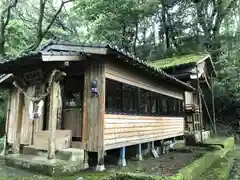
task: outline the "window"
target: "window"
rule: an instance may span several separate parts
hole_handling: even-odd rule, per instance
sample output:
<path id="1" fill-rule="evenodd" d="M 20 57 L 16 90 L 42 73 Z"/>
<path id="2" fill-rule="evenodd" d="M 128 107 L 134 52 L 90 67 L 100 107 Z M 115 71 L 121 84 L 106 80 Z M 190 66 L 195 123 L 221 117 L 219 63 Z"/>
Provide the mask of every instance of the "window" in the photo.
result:
<path id="1" fill-rule="evenodd" d="M 118 113 L 122 112 L 122 84 L 118 82 L 106 79 L 106 111 L 112 113 Z"/>
<path id="2" fill-rule="evenodd" d="M 152 92 L 151 95 L 151 114 L 156 115 L 158 114 L 158 94 L 154 92 Z"/>
<path id="3" fill-rule="evenodd" d="M 130 85 L 124 84 L 122 85 L 123 95 L 123 111 L 124 113 L 135 114 L 137 113 L 137 87 L 136 87 Z"/>
<path id="4" fill-rule="evenodd" d="M 106 82 L 106 113 L 127 114 L 147 115 L 158 116 L 181 116 L 183 111 L 183 101 L 178 99 L 163 95 L 143 89 L 130 85 L 122 83 L 107 79 Z"/>
<path id="5" fill-rule="evenodd" d="M 182 116 L 183 114 L 183 110 L 184 112 L 183 107 L 183 101 L 182 100 L 178 100 L 178 116 Z"/>
<path id="6" fill-rule="evenodd" d="M 139 107 L 140 105 L 139 112 L 141 114 L 151 114 L 151 109 L 150 96 L 151 98 L 150 94 L 151 95 L 150 91 L 142 89 L 140 89 L 140 96 L 139 100 L 140 98 Z"/>
<path id="7" fill-rule="evenodd" d="M 167 115 L 168 114 L 168 110 L 167 97 L 163 95 L 159 95 L 159 115 Z"/>

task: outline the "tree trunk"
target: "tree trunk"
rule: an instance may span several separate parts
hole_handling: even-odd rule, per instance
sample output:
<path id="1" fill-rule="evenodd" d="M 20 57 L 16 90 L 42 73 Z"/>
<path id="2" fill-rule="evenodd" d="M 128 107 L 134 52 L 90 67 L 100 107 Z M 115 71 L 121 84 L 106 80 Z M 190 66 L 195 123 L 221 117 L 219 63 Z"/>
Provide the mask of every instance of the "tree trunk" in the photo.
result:
<path id="1" fill-rule="evenodd" d="M 162 23 L 165 36 L 165 41 L 166 49 L 167 53 L 170 48 L 171 48 L 170 43 L 169 33 L 169 29 L 166 17 L 167 8 L 164 1 L 162 1 Z"/>

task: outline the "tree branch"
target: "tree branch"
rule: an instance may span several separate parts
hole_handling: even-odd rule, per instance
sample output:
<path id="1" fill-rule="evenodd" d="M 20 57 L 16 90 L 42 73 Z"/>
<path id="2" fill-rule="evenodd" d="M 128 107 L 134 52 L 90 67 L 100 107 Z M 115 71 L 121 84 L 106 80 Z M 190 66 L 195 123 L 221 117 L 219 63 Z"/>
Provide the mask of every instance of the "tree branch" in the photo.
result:
<path id="1" fill-rule="evenodd" d="M 52 25 L 55 21 L 57 17 L 60 13 L 62 10 L 62 9 L 66 3 L 68 3 L 74 0 L 68 0 L 66 1 L 62 1 L 62 2 L 59 8 L 55 14 L 52 18 L 50 22 L 45 30 L 45 32 L 44 30 L 42 35 L 44 36 L 47 32 L 48 32 Z"/>
<path id="2" fill-rule="evenodd" d="M 16 6 L 18 2 L 18 0 L 15 0 L 7 6 L 2 12 L 1 14 L 0 25 L 1 25 L 0 28 L 1 28 L 0 33 L 0 55 L 5 56 L 5 51 L 4 47 L 5 43 L 5 30 L 10 20 L 11 12 L 11 11 L 15 6 L 16 8 Z"/>
<path id="3" fill-rule="evenodd" d="M 42 40 L 49 31 L 53 24 L 56 20 L 58 16 L 61 12 L 65 4 L 66 4 L 73 1 L 74 0 L 70 0 L 62 1 L 62 2 L 60 6 L 56 12 L 51 19 L 45 30 L 43 30 L 42 25 L 43 27 L 43 22 L 44 18 L 45 8 L 47 0 L 40 0 L 40 12 L 38 21 L 37 40 L 26 50 L 22 53 L 27 53 L 31 51 L 34 51 L 39 45 L 42 41 Z"/>

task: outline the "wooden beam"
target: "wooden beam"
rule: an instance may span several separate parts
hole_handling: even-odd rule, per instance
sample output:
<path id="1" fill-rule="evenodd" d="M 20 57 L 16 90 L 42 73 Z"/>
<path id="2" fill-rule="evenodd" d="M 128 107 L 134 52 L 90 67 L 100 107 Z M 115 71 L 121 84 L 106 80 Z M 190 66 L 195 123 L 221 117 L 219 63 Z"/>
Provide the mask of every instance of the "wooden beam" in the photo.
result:
<path id="1" fill-rule="evenodd" d="M 79 61 L 86 60 L 86 56 L 80 55 L 76 56 L 75 54 L 75 56 L 71 55 L 66 56 L 60 55 L 42 55 L 42 61 L 46 62 L 53 61 Z"/>
<path id="2" fill-rule="evenodd" d="M 107 60 L 106 65 L 106 70 L 105 75 L 106 73 L 106 78 L 123 83 L 135 86 L 144 89 L 154 92 L 158 93 L 175 98 L 183 100 L 183 90 L 177 86 L 174 86 L 170 84 L 164 82 L 160 80 L 156 81 L 157 80 L 147 78 L 143 73 L 140 73 L 128 67 L 123 67 L 118 64 L 116 64 L 109 60 Z"/>
<path id="3" fill-rule="evenodd" d="M 213 129 L 214 131 L 214 124 L 212 120 L 212 118 L 208 109 L 206 101 L 205 101 L 203 93 L 201 91 L 201 96 L 204 103 L 204 105 L 206 109 L 209 119 Z"/>
<path id="4" fill-rule="evenodd" d="M 47 47 L 48 48 L 43 50 L 43 51 L 47 51 L 51 49 L 52 50 L 65 51 L 80 52 L 84 53 L 99 54 L 106 55 L 107 53 L 108 48 L 104 47 L 98 47 L 82 46 L 66 45 L 54 44 L 56 45 L 51 45 Z"/>

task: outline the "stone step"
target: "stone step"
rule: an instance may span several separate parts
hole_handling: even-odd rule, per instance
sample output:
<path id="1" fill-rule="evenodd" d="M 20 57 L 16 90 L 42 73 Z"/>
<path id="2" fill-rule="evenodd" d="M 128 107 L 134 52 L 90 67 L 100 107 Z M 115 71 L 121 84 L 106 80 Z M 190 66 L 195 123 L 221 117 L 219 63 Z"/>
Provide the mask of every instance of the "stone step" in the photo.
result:
<path id="1" fill-rule="evenodd" d="M 68 161 L 76 161 L 83 162 L 84 160 L 84 150 L 82 149 L 71 148 L 67 148 L 67 149 L 58 150 L 55 155 L 56 159 Z M 47 151 L 37 149 L 33 146 L 24 146 L 23 149 L 23 155 L 31 155 L 45 157 L 45 159 L 48 155 Z"/>
<path id="2" fill-rule="evenodd" d="M 71 161 L 67 161 L 58 159 L 49 160 L 45 157 L 32 155 L 16 154 L 10 154 L 12 155 L 7 155 L 5 158 L 5 162 L 7 166 L 16 168 L 27 169 L 28 171 L 41 173 L 46 175 L 55 176 L 69 175 L 80 171 L 86 169 L 83 162 L 75 161 L 76 162 Z"/>

